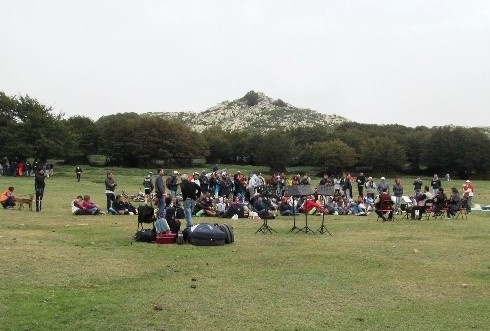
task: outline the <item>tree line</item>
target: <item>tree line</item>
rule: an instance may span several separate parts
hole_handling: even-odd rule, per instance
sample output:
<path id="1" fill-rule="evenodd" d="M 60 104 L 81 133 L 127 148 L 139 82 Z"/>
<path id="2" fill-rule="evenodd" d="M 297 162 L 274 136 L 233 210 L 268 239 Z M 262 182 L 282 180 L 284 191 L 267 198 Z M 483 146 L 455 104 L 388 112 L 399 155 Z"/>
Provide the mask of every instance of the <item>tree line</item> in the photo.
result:
<path id="1" fill-rule="evenodd" d="M 136 167 L 152 167 L 159 165 L 191 166 L 194 159 L 205 159 L 207 163 L 251 164 L 269 167 L 271 172 L 284 171 L 291 166 L 314 166 L 322 173 L 336 174 L 345 171 L 360 171 L 390 174 L 420 174 L 447 173 L 462 178 L 488 178 L 490 168 L 490 138 L 482 129 L 448 126 L 428 128 L 422 125 L 414 128 L 398 125 L 378 125 L 349 122 L 326 128 L 322 126 L 259 131 L 248 129 L 237 131 L 227 131 L 217 126 L 208 128 L 201 132 L 196 132 L 181 122 L 164 119 L 156 116 L 121 113 L 101 117 L 96 121 L 84 116 L 65 117 L 62 113 L 55 113 L 53 109 L 28 96 L 9 96 L 0 91 L 0 156 L 20 160 L 32 158 L 42 161 L 58 158 L 69 164 L 89 164 L 91 155 L 103 155 L 105 165 Z"/>

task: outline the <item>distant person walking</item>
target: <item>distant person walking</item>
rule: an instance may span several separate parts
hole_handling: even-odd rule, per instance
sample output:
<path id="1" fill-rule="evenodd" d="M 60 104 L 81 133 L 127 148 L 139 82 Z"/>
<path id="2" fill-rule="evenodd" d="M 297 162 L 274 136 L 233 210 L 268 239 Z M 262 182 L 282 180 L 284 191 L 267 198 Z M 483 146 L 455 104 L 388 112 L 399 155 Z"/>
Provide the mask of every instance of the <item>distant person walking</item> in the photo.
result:
<path id="1" fill-rule="evenodd" d="M 76 174 L 77 181 L 80 182 L 82 172 L 82 168 L 80 166 L 76 166 L 75 170 Z"/>
<path id="2" fill-rule="evenodd" d="M 45 170 L 41 166 L 36 173 L 35 176 L 34 186 L 35 190 L 36 202 L 36 212 L 40 212 L 42 208 L 42 202 L 44 194 L 45 184 Z"/>

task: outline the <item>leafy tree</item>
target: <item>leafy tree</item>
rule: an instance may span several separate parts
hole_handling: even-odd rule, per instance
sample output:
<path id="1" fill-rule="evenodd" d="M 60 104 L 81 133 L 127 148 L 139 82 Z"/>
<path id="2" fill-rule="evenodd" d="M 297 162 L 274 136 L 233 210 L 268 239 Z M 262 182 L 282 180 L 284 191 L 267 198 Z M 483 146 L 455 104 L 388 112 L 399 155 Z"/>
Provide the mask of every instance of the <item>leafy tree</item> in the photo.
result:
<path id="1" fill-rule="evenodd" d="M 406 164 L 406 156 L 404 148 L 402 145 L 392 139 L 384 137 L 374 137 L 365 139 L 360 148 L 358 154 L 365 164 L 368 164 L 378 171 L 390 173 L 397 172 L 397 173 L 401 172 L 404 164 Z"/>
<path id="2" fill-rule="evenodd" d="M 254 136 L 254 148 L 251 153 L 257 165 L 264 165 L 269 166 L 271 172 L 282 172 L 286 171 L 286 167 L 290 164 L 295 152 L 295 144 L 294 140 L 290 138 L 288 134 L 281 130 L 273 130 L 261 135 Z"/>
<path id="3" fill-rule="evenodd" d="M 220 163 L 224 160 L 227 160 L 232 153 L 233 150 L 231 141 L 231 137 L 232 133 L 224 131 L 219 127 L 215 126 L 206 129 L 201 132 L 201 138 L 206 141 L 209 149 L 209 155 L 206 159 L 206 163 Z"/>
<path id="4" fill-rule="evenodd" d="M 332 141 L 328 141 L 314 142 L 308 145 L 305 145 L 301 151 L 301 157 L 308 164 L 320 167 L 323 171 L 332 174 L 338 174 L 344 170 L 353 167 L 357 162 L 357 155 L 354 149 L 341 140 L 336 139 Z"/>
<path id="5" fill-rule="evenodd" d="M 68 153 L 66 162 L 73 163 L 84 163 L 88 161 L 88 155 L 97 154 L 99 149 L 99 132 L 97 127 L 93 121 L 90 118 L 81 116 L 75 116 L 63 121 L 73 142 L 73 146 Z"/>

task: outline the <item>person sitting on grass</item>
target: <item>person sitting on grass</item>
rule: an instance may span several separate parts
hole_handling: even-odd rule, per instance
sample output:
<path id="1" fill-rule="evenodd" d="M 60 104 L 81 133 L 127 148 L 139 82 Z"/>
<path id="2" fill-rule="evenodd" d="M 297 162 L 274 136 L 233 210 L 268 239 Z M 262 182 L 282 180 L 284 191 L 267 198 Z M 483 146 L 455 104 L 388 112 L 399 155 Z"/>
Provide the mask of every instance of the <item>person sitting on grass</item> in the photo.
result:
<path id="1" fill-rule="evenodd" d="M 213 204 L 213 200 L 209 191 L 207 191 L 197 200 L 195 208 L 196 216 L 200 216 L 204 214 L 206 216 L 212 217 L 216 217 L 217 213 L 216 212 Z"/>
<path id="2" fill-rule="evenodd" d="M 279 212 L 281 216 L 290 216 L 295 214 L 294 209 L 292 205 L 289 201 L 289 197 L 285 196 L 284 195 L 281 199 L 281 201 L 278 207 Z"/>
<path id="3" fill-rule="evenodd" d="M 258 196 L 254 203 L 253 208 L 260 218 L 265 219 L 271 219 L 275 218 L 275 215 L 269 210 L 268 206 L 264 201 L 262 196 Z"/>
<path id="4" fill-rule="evenodd" d="M 108 210 L 114 215 L 134 215 L 136 211 L 136 210 L 130 203 L 126 202 L 122 196 L 120 195 L 116 195 L 115 201 L 112 207 Z"/>
<path id="5" fill-rule="evenodd" d="M 101 212 L 99 205 L 95 203 L 90 200 L 90 195 L 84 195 L 82 203 L 83 209 L 89 212 L 90 214 L 95 215 L 101 215 L 106 213 L 102 211 Z"/>
<path id="6" fill-rule="evenodd" d="M 83 205 L 83 198 L 80 194 L 76 199 L 72 201 L 72 214 L 77 215 L 91 215 L 92 213 L 87 210 Z"/>
<path id="7" fill-rule="evenodd" d="M 314 195 L 312 195 L 304 202 L 303 207 L 303 212 L 309 215 L 315 215 L 328 214 L 328 211 L 316 200 Z"/>
<path id="8" fill-rule="evenodd" d="M 15 200 L 13 193 L 14 192 L 14 188 L 13 186 L 9 186 L 8 189 L 3 192 L 2 193 L 0 196 L 0 202 L 2 205 L 4 209 L 13 209 L 15 206 L 16 205 Z"/>

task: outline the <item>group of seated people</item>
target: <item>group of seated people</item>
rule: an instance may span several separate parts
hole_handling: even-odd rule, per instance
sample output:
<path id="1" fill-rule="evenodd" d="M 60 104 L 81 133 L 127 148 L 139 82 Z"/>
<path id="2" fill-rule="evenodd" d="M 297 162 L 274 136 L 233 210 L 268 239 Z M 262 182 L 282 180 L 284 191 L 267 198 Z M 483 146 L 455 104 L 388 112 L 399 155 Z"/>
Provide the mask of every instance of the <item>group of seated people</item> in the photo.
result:
<path id="1" fill-rule="evenodd" d="M 92 201 L 90 195 L 85 195 L 83 196 L 79 195 L 76 199 L 72 201 L 72 213 L 75 215 L 100 215 L 107 214 L 103 211 L 101 211 L 100 206 L 96 203 Z M 127 201 L 120 195 L 116 195 L 115 200 L 112 205 L 113 206 L 109 208 L 109 212 L 114 215 L 133 215 L 137 214 L 137 210 L 131 203 Z"/>

